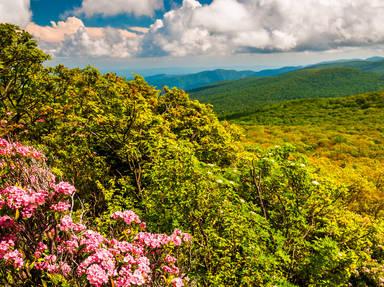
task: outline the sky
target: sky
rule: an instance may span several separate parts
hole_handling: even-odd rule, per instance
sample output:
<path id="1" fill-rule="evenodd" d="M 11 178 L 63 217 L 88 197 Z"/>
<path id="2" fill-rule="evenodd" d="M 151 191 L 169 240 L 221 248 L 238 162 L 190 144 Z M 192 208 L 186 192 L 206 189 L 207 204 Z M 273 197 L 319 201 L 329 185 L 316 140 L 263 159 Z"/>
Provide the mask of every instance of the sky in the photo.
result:
<path id="1" fill-rule="evenodd" d="M 93 65 L 104 71 L 140 72 L 144 74 L 167 73 L 182 73 L 217 68 L 251 69 L 258 70 L 265 68 L 308 64 L 336 59 L 363 58 L 384 55 L 384 0 L 0 0 L 0 22 L 8 22 L 18 25 L 32 34 L 37 40 L 41 48 L 52 56 L 51 65 L 61 63 L 71 67 Z"/>

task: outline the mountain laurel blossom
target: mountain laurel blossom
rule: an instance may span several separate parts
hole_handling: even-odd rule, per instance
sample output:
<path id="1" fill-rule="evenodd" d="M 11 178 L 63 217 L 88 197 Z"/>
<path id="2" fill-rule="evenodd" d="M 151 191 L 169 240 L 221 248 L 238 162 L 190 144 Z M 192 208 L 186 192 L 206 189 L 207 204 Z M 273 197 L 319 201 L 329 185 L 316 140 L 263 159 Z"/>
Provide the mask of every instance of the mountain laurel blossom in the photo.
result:
<path id="1" fill-rule="evenodd" d="M 173 249 L 191 240 L 191 236 L 176 229 L 171 235 L 150 233 L 145 231 L 146 226 L 133 211 L 117 211 L 110 216 L 116 222 L 111 226 L 113 238 L 108 238 L 98 231 L 90 229 L 84 224 L 76 222 L 69 213 L 71 206 L 70 202 L 75 194 L 75 187 L 66 182 L 55 183 L 55 178 L 45 165 L 44 155 L 32 148 L 0 138 L 0 217 L 0 263 L 4 268 L 3 272 L 9 273 L 13 281 L 22 283 L 55 274 L 62 276 L 67 282 L 80 286 L 88 285 L 97 287 L 110 286 L 124 287 L 129 286 L 184 286 L 184 276 L 176 265 L 177 259 L 171 253 Z"/>

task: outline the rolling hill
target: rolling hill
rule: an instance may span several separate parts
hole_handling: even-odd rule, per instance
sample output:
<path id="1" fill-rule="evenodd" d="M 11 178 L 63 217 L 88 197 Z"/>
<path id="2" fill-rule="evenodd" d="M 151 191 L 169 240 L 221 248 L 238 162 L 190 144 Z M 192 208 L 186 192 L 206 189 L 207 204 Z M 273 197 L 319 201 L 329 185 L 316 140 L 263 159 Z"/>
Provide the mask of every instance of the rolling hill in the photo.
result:
<path id="1" fill-rule="evenodd" d="M 368 72 L 364 72 L 356 68 L 342 67 L 337 67 L 333 68 L 304 69 L 284 74 L 276 77 L 254 78 L 248 78 L 235 81 L 222 82 L 211 86 L 190 91 L 192 97 L 201 101 L 212 104 L 216 112 L 223 118 L 232 119 L 241 117 L 255 113 L 264 105 L 276 102 L 288 100 L 308 98 L 319 98 L 345 96 L 373 91 L 384 90 L 384 77 L 378 73 Z"/>
<path id="2" fill-rule="evenodd" d="M 365 72 L 373 72 L 381 74 L 384 74 L 384 58 L 382 57 L 374 57 L 363 60 L 359 59 L 351 60 L 343 60 L 331 62 L 327 62 L 316 64 L 308 67 L 306 67 L 310 69 L 317 68 L 317 69 L 324 68 L 329 68 L 342 67 L 355 68 Z"/>
<path id="3" fill-rule="evenodd" d="M 219 69 L 190 74 L 182 75 L 174 75 L 162 74 L 151 76 L 146 77 L 147 82 L 161 89 L 164 86 L 173 87 L 177 87 L 185 90 L 189 90 L 198 88 L 202 87 L 218 82 L 230 80 L 236 80 L 251 77 L 259 77 L 274 76 L 279 75 L 296 70 L 302 67 L 282 67 L 284 68 L 262 70 L 257 72 L 248 70 L 242 71 Z"/>
<path id="4" fill-rule="evenodd" d="M 235 121 L 244 124 L 278 125 L 283 126 L 289 125 L 293 126 L 304 125 L 313 125 L 320 126 L 325 124 L 337 126 L 343 126 L 351 128 L 360 124 L 373 127 L 377 126 L 384 127 L 384 92 L 373 92 L 371 93 L 342 97 L 311 99 L 302 99 L 286 101 L 263 106 L 259 109 L 254 114 L 239 118 Z M 356 122 L 358 123 L 351 123 L 351 121 Z"/>

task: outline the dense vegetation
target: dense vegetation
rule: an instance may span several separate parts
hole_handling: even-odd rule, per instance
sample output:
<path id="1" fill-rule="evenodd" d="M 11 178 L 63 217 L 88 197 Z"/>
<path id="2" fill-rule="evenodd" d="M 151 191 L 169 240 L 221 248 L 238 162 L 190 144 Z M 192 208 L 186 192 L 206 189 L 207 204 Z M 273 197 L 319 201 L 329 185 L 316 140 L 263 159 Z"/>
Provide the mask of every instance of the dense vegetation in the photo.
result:
<path id="1" fill-rule="evenodd" d="M 0 147 L 2 171 L 1 184 L 3 188 L 0 193 L 2 214 L 0 218 L 1 235 L 0 246 L 0 257 L 3 265 L 0 272 L 1 282 L 7 286 L 45 286 L 49 285 L 60 286 L 125 286 L 140 285 L 183 286 L 183 280 L 180 276 L 179 268 L 175 265 L 177 259 L 170 254 L 172 250 L 191 239 L 190 235 L 175 230 L 172 235 L 145 233 L 146 226 L 133 211 L 119 211 L 112 214 L 108 238 L 82 224 L 82 216 L 77 216 L 79 222 L 74 222 L 73 197 L 76 191 L 74 187 L 66 182 L 55 183 L 55 177 L 46 166 L 44 157 L 41 153 L 30 147 L 0 139 Z"/>
<path id="2" fill-rule="evenodd" d="M 342 67 L 346 67 L 358 69 L 358 70 L 366 72 L 372 72 L 377 73 L 383 75 L 384 73 L 384 58 L 382 57 L 374 57 L 364 60 L 346 60 L 331 62 L 320 63 L 309 67 L 310 68 L 325 68 Z"/>
<path id="3" fill-rule="evenodd" d="M 73 213 L 105 239 L 114 231 L 111 216 L 124 209 L 131 209 L 145 221 L 149 232 L 171 234 L 176 227 L 192 235 L 192 243 L 181 246 L 174 254 L 182 279 L 175 281 L 171 275 L 168 281 L 160 276 L 154 279 L 164 281 L 145 281 L 146 286 L 172 285 L 209 286 L 348 286 L 379 286 L 384 284 L 384 229 L 383 212 L 365 207 L 366 199 L 355 195 L 365 191 L 361 186 L 347 182 L 339 182 L 320 172 L 291 146 L 275 147 L 265 150 L 253 145 L 242 145 L 239 140 L 241 135 L 238 127 L 218 120 L 211 107 L 190 99 L 186 93 L 176 88 L 160 91 L 150 86 L 140 76 L 129 82 L 112 74 L 102 74 L 90 67 L 83 69 L 69 69 L 63 66 L 44 68 L 43 63 L 48 57 L 38 49 L 30 35 L 11 25 L 1 24 L 0 29 L 0 135 L 38 148 L 46 154 L 47 162 L 58 179 L 71 182 L 78 189 L 73 197 Z M 49 269 L 39 269 L 44 275 L 44 282 L 32 274 L 42 260 L 29 256 L 37 242 L 36 238 L 30 238 L 30 248 L 24 244 L 17 255 L 28 264 L 12 264 L 8 257 L 0 256 L 0 281 L 10 286 L 19 286 L 18 275 L 34 279 L 34 286 L 67 286 L 77 281 L 94 286 L 108 286 L 111 282 L 87 283 L 82 272 L 63 274 L 59 282 Z M 9 189 L 14 185 L 27 192 L 31 180 L 11 181 L 6 176 L 9 172 L 20 168 L 12 163 L 19 160 L 17 153 L 9 168 L 1 163 L 0 197 L 2 201 L 8 200 Z M 29 226 L 28 220 L 15 215 L 2 203 L 0 213 L 1 218 L 13 216 L 20 224 Z M 39 240 L 54 250 L 56 238 L 49 232 L 41 232 Z M 8 240 L 9 232 L 3 228 L 0 232 L 0 242 Z M 365 75 L 369 89 L 377 84 L 376 79 Z M 347 84 L 350 76 L 362 74 L 348 69 L 348 76 L 341 77 Z M 98 276 L 101 271 L 92 262 L 87 266 Z M 27 173 L 32 179 L 36 178 L 36 168 Z M 44 215 L 44 206 L 37 205 L 35 210 Z M 155 265 L 149 274 L 161 274 Z M 0 160 L 5 161 L 8 155 L 0 151 Z M 135 286 L 142 282 L 128 282 L 125 286 Z M 103 245 L 96 248 L 110 248 Z"/>
<path id="4" fill-rule="evenodd" d="M 274 102 L 281 101 L 304 98 L 313 98 L 345 96 L 372 91 L 376 91 L 384 89 L 384 79 L 382 75 L 370 72 L 364 72 L 353 68 L 335 67 L 333 68 L 311 69 L 305 69 L 288 73 L 277 77 L 257 78 L 250 78 L 234 81 L 230 81 L 210 87 L 202 88 L 191 92 L 192 97 L 204 102 L 212 104 L 216 112 L 222 117 L 229 119 L 233 119 L 255 113 L 261 105 L 269 104 Z"/>
<path id="5" fill-rule="evenodd" d="M 252 145 L 257 144 L 265 148 L 276 145 L 282 145 L 288 143 L 294 144 L 298 150 L 308 156 L 311 162 L 319 168 L 322 173 L 332 177 L 339 182 L 348 183 L 359 187 L 360 192 L 357 196 L 365 199 L 364 208 L 379 212 L 384 209 L 384 194 L 383 190 L 384 168 L 384 92 L 371 93 L 347 97 L 325 99 L 297 100 L 274 104 L 261 108 L 254 114 L 237 120 L 246 130 L 247 138 L 247 144 Z"/>

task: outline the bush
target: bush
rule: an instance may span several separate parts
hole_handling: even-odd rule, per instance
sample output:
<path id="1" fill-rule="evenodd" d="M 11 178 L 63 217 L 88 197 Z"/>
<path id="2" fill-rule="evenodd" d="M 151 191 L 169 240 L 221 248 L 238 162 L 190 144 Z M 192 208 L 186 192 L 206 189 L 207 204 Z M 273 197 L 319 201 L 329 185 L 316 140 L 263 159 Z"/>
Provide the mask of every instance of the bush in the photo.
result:
<path id="1" fill-rule="evenodd" d="M 72 209 L 76 189 L 67 182 L 55 183 L 55 178 L 45 164 L 44 156 L 33 148 L 16 143 L 11 143 L 4 139 L 0 139 L 0 156 L 1 175 L 0 198 L 0 266 L 1 264 L 0 281 L 7 286 L 47 286 L 47 282 L 64 286 L 141 286 L 183 286 L 185 280 L 176 265 L 176 258 L 172 256 L 172 250 L 189 240 L 191 236 L 176 229 L 171 236 L 145 232 L 146 226 L 133 211 L 114 212 L 111 217 L 115 221 L 109 228 L 108 237 L 81 224 L 81 215 L 78 222 L 74 221 L 75 214 Z"/>

